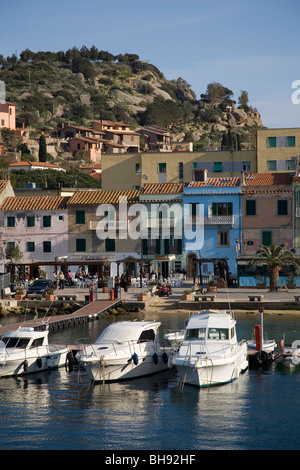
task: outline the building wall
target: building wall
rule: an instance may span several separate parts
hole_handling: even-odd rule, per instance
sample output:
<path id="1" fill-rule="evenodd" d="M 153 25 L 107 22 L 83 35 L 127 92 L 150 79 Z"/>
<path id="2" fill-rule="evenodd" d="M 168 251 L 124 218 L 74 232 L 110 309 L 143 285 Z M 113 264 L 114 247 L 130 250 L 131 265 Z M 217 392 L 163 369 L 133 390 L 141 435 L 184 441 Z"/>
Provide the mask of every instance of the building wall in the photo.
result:
<path id="1" fill-rule="evenodd" d="M 242 200 L 243 234 L 242 247 L 243 245 L 243 254 L 254 254 L 260 247 L 263 243 L 263 232 L 272 232 L 272 243 L 275 245 L 285 244 L 285 249 L 293 249 L 293 194 L 275 194 L 270 192 L 269 194 L 243 194 Z M 278 215 L 277 204 L 278 200 L 282 201 L 283 199 L 287 199 L 288 209 L 288 215 Z M 246 215 L 246 201 L 256 201 L 256 215 Z"/>
<path id="2" fill-rule="evenodd" d="M 7 128 L 13 130 L 17 129 L 16 128 L 16 115 L 15 106 L 10 103 L 0 103 L 0 129 L 3 128 Z"/>
<path id="3" fill-rule="evenodd" d="M 278 129 L 261 129 L 257 130 L 257 173 L 265 173 L 271 171 L 291 171 L 291 168 L 287 166 L 287 161 L 294 159 L 298 159 L 300 152 L 300 128 L 282 128 Z M 294 137 L 295 144 L 293 145 L 293 139 L 286 140 L 285 137 Z M 270 168 L 270 164 L 274 166 L 274 160 L 275 162 L 276 168 Z"/>
<path id="4" fill-rule="evenodd" d="M 120 156 L 114 156 L 106 154 L 102 154 L 102 179 L 103 189 L 131 189 L 139 185 L 141 187 L 145 182 L 158 183 L 173 183 L 182 181 L 189 182 L 193 180 L 194 169 L 208 169 L 208 177 L 231 176 L 240 176 L 243 169 L 250 172 L 256 172 L 256 151 L 236 151 L 232 152 L 222 151 L 213 152 L 168 152 L 131 154 L 127 154 Z M 135 164 L 140 164 L 140 172 L 138 175 L 135 171 Z M 216 163 L 221 164 L 217 167 L 222 171 L 216 171 Z M 162 165 L 165 164 L 166 171 L 159 171 L 159 169 L 163 170 Z M 182 174 L 179 170 L 182 163 Z"/>
<path id="5" fill-rule="evenodd" d="M 203 206 L 204 222 L 203 228 L 204 233 L 201 241 L 198 233 L 199 244 L 195 243 L 193 250 L 187 245 L 186 230 L 185 226 L 184 251 L 186 256 L 193 252 L 198 259 L 203 258 L 211 258 L 218 259 L 227 257 L 228 261 L 229 269 L 232 275 L 237 275 L 236 263 L 237 251 L 237 242 L 234 240 L 240 241 L 241 237 L 241 219 L 240 214 L 241 210 L 240 205 L 241 201 L 240 196 L 240 188 L 226 188 L 218 190 L 218 188 L 211 188 L 211 194 L 207 194 L 208 190 L 207 188 L 203 190 L 202 195 L 199 189 L 185 188 L 183 201 L 185 205 L 194 203 L 198 203 Z M 207 218 L 211 213 L 210 209 L 215 202 L 220 203 L 232 203 L 233 223 L 209 223 Z M 222 246 L 220 243 L 220 233 L 225 231 L 228 235 L 228 243 Z"/>

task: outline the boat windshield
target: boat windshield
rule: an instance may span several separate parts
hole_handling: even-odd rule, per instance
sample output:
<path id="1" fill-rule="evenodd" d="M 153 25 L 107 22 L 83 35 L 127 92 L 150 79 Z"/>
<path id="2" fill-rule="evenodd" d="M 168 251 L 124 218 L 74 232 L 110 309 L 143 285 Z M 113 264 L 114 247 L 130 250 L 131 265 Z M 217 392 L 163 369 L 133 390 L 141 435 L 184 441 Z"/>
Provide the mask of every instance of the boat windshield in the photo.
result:
<path id="1" fill-rule="evenodd" d="M 229 330 L 225 328 L 209 328 L 208 331 L 208 339 L 217 340 L 228 340 L 229 338 Z"/>
<path id="2" fill-rule="evenodd" d="M 186 330 L 185 337 L 186 340 L 205 340 L 206 328 L 191 328 Z"/>
<path id="3" fill-rule="evenodd" d="M 9 337 L 3 337 L 2 340 L 5 344 L 5 347 L 8 348 L 16 348 L 25 349 L 27 346 L 31 338 L 27 338 Z"/>

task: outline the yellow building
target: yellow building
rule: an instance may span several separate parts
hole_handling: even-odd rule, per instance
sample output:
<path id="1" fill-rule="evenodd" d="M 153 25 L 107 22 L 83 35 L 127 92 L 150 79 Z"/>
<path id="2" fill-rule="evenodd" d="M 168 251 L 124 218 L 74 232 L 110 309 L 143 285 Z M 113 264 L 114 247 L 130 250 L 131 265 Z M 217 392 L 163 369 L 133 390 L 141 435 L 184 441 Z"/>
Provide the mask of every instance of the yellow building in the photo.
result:
<path id="1" fill-rule="evenodd" d="M 73 194 L 68 203 L 68 262 L 74 265 L 76 261 L 78 265 L 87 266 L 91 274 L 97 274 L 101 278 L 108 275 L 117 275 L 118 271 L 118 267 L 126 258 L 141 259 L 141 241 L 120 234 L 119 221 L 119 202 L 123 202 L 125 197 L 128 205 L 128 211 L 131 204 L 137 204 L 139 200 L 140 191 L 113 191 L 91 190 L 79 190 Z M 99 227 L 98 223 L 103 219 L 104 215 L 101 211 L 108 211 L 108 206 L 112 207 L 114 213 L 108 216 L 110 220 L 115 220 L 115 229 L 112 229 L 112 236 L 109 238 L 101 238 L 99 234 Z"/>
<path id="2" fill-rule="evenodd" d="M 107 154 L 102 154 L 102 190 L 110 190 L 139 189 L 146 183 L 175 183 L 197 181 L 201 176 L 203 172 L 196 171 L 206 169 L 209 177 L 239 177 L 242 171 L 249 172 L 257 172 L 256 163 L 256 150 L 249 151 L 217 151 L 195 152 L 178 152 L 138 153 L 117 155 Z"/>
<path id="3" fill-rule="evenodd" d="M 292 171 L 297 169 L 298 160 L 300 152 L 300 128 L 281 128 L 277 129 L 257 129 L 257 173 Z"/>

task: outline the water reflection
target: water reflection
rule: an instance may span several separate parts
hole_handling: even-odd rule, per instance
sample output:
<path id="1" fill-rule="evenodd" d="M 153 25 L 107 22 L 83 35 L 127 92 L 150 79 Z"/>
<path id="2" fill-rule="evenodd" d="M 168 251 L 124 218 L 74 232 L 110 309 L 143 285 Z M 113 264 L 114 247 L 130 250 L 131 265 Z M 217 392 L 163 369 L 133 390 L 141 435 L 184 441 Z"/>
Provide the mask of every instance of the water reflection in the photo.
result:
<path id="1" fill-rule="evenodd" d="M 105 449 L 116 450 L 121 449 L 172 450 L 231 449 L 298 449 L 297 437 L 300 433 L 300 426 L 296 419 L 300 405 L 300 399 L 295 392 L 300 384 L 300 368 L 290 369 L 271 364 L 267 367 L 248 371 L 237 380 L 223 386 L 200 389 L 186 385 L 181 389 L 179 385 L 179 379 L 174 369 L 148 377 L 125 382 L 109 384 L 92 384 L 84 371 L 77 369 L 70 372 L 63 368 L 56 371 L 42 372 L 24 377 L 0 379 L 1 449 L 84 449 L 88 450 Z M 61 344 L 72 343 L 76 338 L 90 336 L 95 339 L 112 319 L 106 318 L 80 327 L 60 331 L 51 334 L 51 341 Z M 296 327 L 300 320 L 297 316 L 282 318 L 276 315 L 265 316 L 265 330 L 279 342 L 283 330 Z M 259 318 L 259 314 L 238 316 L 239 338 L 249 338 Z M 182 328 L 183 316 L 179 314 L 177 319 L 165 312 L 162 319 L 164 329 Z"/>

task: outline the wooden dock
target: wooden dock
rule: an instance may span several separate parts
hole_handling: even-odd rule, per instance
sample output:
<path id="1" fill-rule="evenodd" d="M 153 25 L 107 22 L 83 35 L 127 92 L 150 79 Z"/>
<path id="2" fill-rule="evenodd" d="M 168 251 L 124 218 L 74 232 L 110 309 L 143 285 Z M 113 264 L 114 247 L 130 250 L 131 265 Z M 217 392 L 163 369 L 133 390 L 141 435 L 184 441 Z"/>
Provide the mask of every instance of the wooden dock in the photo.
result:
<path id="1" fill-rule="evenodd" d="M 36 329 L 45 329 L 47 325 L 50 332 L 62 328 L 66 328 L 95 319 L 102 315 L 107 311 L 116 306 L 122 303 L 123 300 L 117 299 L 115 300 L 96 300 L 84 306 L 71 314 L 59 315 L 34 319 L 14 324 L 4 325 L 6 326 L 0 326 L 0 336 L 9 331 L 18 329 L 21 326 L 28 327 L 32 327 Z"/>

